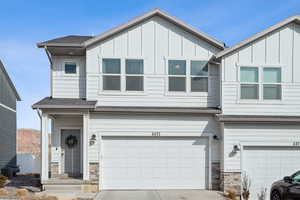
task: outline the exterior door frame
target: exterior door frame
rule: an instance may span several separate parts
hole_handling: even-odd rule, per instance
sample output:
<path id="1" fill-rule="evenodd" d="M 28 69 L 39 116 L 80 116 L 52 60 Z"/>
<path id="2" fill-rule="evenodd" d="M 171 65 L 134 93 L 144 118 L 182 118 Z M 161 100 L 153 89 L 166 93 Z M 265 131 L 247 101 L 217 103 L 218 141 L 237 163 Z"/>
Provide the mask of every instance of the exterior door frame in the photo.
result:
<path id="1" fill-rule="evenodd" d="M 163 136 L 155 137 L 154 138 L 164 137 L 165 138 L 174 138 L 178 137 L 187 138 L 198 138 L 205 139 L 207 140 L 208 150 L 207 157 L 208 155 L 207 162 L 208 172 L 206 179 L 207 183 L 206 185 L 207 189 L 211 190 L 212 186 L 212 164 L 211 166 L 212 158 L 212 142 L 213 138 L 211 135 L 207 136 L 202 136 L 188 135 L 182 136 L 174 135 L 170 135 L 166 136 L 162 135 Z M 127 138 L 136 137 L 149 137 L 149 135 L 128 135 L 114 134 L 109 133 L 111 134 L 98 134 L 99 136 L 100 149 L 99 162 L 99 174 L 102 174 L 103 172 L 103 168 L 102 170 L 103 164 L 103 137 L 129 137 Z M 100 175 L 98 185 L 99 183 L 99 190 L 103 190 L 103 176 L 101 176 Z"/>
<path id="2" fill-rule="evenodd" d="M 83 156 L 82 158 L 83 154 L 83 128 L 79 126 L 77 127 L 60 127 L 59 130 L 60 135 L 59 140 L 59 145 L 62 150 L 62 143 L 61 139 L 62 135 L 62 130 L 79 130 L 81 143 L 80 148 L 80 173 L 83 173 Z M 61 175 L 64 170 L 62 167 L 63 157 L 62 158 L 62 153 L 61 151 L 60 156 L 59 162 L 60 161 L 59 168 L 59 172 Z"/>

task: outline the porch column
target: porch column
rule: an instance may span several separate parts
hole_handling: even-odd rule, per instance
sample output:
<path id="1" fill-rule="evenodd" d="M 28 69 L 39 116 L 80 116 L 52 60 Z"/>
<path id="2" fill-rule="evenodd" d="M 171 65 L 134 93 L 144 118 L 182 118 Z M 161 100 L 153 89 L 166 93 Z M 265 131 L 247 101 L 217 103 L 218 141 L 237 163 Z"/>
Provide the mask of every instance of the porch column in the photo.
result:
<path id="1" fill-rule="evenodd" d="M 89 117 L 89 113 L 87 113 L 83 115 L 83 143 L 82 141 L 83 145 L 83 180 L 89 180 L 89 170 L 88 153 L 89 140 L 88 136 L 89 132 L 88 133 L 89 127 L 88 128 Z"/>
<path id="2" fill-rule="evenodd" d="M 41 162 L 41 180 L 43 181 L 48 180 L 49 176 L 49 143 L 48 139 L 49 123 L 49 118 L 48 114 L 44 114 L 43 112 L 41 122 L 41 153 L 42 157 Z"/>

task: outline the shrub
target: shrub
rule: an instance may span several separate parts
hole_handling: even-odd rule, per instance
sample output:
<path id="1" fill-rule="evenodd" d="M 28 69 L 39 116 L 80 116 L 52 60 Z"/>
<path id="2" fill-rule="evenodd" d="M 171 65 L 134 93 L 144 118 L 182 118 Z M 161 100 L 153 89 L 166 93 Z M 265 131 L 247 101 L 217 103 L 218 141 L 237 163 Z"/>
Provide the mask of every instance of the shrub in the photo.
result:
<path id="1" fill-rule="evenodd" d="M 227 195 L 229 199 L 234 200 L 236 199 L 237 195 L 237 191 L 233 188 L 227 190 Z"/>
<path id="2" fill-rule="evenodd" d="M 0 188 L 3 188 L 5 185 L 8 178 L 5 176 L 1 174 L 0 175 Z"/>

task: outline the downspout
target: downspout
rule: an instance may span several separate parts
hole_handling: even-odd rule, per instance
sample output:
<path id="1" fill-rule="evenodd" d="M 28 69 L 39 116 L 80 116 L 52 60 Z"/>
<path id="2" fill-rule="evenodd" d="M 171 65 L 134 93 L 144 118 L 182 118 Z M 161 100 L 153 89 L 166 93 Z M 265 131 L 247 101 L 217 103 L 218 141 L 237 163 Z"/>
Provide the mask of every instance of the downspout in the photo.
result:
<path id="1" fill-rule="evenodd" d="M 53 79 L 52 81 L 53 75 L 53 61 L 51 55 L 51 54 L 48 49 L 46 45 L 45 48 L 44 47 L 47 56 L 49 60 L 50 64 L 50 95 L 52 98 L 53 94 L 53 87 L 52 83 Z"/>

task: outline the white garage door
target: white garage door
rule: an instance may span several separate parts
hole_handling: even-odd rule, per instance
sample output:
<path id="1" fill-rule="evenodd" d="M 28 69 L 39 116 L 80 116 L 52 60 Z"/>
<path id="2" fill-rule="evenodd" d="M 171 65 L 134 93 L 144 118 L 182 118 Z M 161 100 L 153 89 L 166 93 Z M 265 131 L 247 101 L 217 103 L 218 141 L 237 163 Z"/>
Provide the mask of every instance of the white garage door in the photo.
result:
<path id="1" fill-rule="evenodd" d="M 258 199 L 257 197 L 265 187 L 267 190 L 267 197 L 269 197 L 270 187 L 273 182 L 281 179 L 285 176 L 291 175 L 300 169 L 300 148 L 296 147 L 244 147 L 243 156 L 243 162 L 242 166 L 243 170 L 248 174 L 252 182 L 250 192 L 252 199 Z"/>
<path id="2" fill-rule="evenodd" d="M 208 150 L 207 139 L 193 138 L 169 138 L 137 137 L 104 137 L 103 140 L 102 178 L 101 189 L 202 189 L 206 188 L 207 180 L 207 166 Z"/>

